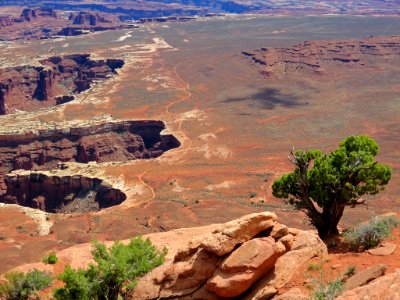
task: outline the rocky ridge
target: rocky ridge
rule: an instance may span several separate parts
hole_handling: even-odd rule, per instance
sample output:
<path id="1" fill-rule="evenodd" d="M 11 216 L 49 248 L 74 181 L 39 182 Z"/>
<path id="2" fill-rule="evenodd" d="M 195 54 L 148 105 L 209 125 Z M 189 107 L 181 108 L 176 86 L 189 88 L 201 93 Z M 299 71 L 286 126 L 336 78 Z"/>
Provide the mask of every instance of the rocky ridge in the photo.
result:
<path id="1" fill-rule="evenodd" d="M 104 80 L 112 75 L 116 74 L 116 70 L 122 68 L 124 61 L 116 59 L 98 60 L 94 60 L 90 59 L 90 54 L 73 54 L 75 55 L 58 56 L 50 57 L 39 62 L 39 66 L 22 66 L 6 68 L 0 70 L 0 114 L 6 114 L 11 113 L 16 110 L 34 110 L 40 107 L 46 107 L 64 103 L 74 99 L 74 94 L 82 92 L 90 88 L 94 82 Z"/>
<path id="2" fill-rule="evenodd" d="M 176 229 L 171 231 L 149 234 L 142 237 L 148 238 L 161 250 L 165 245 L 168 250 L 165 263 L 140 279 L 136 288 L 127 295 L 125 299 L 196 299 L 200 300 L 237 299 L 278 299 L 283 287 L 290 282 L 293 273 L 313 257 L 321 257 L 327 254 L 327 248 L 313 231 L 301 231 L 293 228 L 289 228 L 277 222 L 277 216 L 269 211 L 248 215 L 224 224 L 214 224 L 201 227 Z M 87 267 L 91 260 L 91 244 L 81 244 L 63 250 L 57 253 L 61 264 L 68 264 L 75 268 Z M 37 263 L 17 267 L 17 270 L 26 271 L 35 268 L 51 271 L 56 275 L 61 271 L 59 267 Z"/>
<path id="3" fill-rule="evenodd" d="M 121 21 L 118 14 L 107 14 L 107 18 L 98 13 L 87 11 L 79 11 L 71 13 L 69 17 L 65 17 L 65 12 L 66 8 L 61 7 L 56 11 L 51 7 L 44 7 L 43 5 L 38 8 L 26 8 L 22 10 L 21 14 L 17 15 L 10 15 L 0 16 L 0 40 L 5 40 L 9 41 L 21 39 L 27 40 L 32 39 L 49 39 L 61 36 L 72 36 L 85 34 L 100 31 L 138 28 L 133 24 L 128 24 Z"/>
<path id="4" fill-rule="evenodd" d="M 242 51 L 242 55 L 250 60 L 251 64 L 255 66 L 264 77 L 271 78 L 278 78 L 286 76 L 294 76 L 304 74 L 309 74 L 326 75 L 334 73 L 337 67 L 342 72 L 350 67 L 353 68 L 363 68 L 374 64 L 378 58 L 385 62 L 389 61 L 394 58 L 400 56 L 400 36 L 391 36 L 383 37 L 370 37 L 359 40 L 319 41 L 307 41 L 289 48 L 264 48 L 250 52 Z"/>
<path id="5" fill-rule="evenodd" d="M 167 247 L 168 251 L 165 263 L 138 280 L 138 285 L 126 295 L 125 299 L 139 299 L 144 300 L 157 299 L 218 300 L 229 299 L 252 300 L 303 300 L 310 299 L 308 289 L 300 289 L 296 284 L 299 274 L 304 285 L 307 281 L 310 262 L 328 262 L 332 256 L 328 253 L 327 248 L 314 231 L 305 231 L 288 227 L 278 222 L 276 214 L 269 212 L 262 212 L 247 215 L 223 224 L 215 224 L 199 227 L 177 229 L 173 231 L 153 233 L 143 236 L 150 239 L 154 245 L 160 249 Z M 386 275 L 387 268 L 385 264 L 379 263 L 342 277 L 344 291 L 338 300 L 349 300 L 376 299 L 393 300 L 399 298 L 399 269 Z M 35 263 L 20 266 L 13 270 L 25 271 L 35 268 L 52 272 L 56 277 L 62 270 L 62 266 L 69 265 L 73 268 L 86 268 L 92 260 L 90 244 L 81 244 L 57 252 L 60 266 Z M 109 247 L 113 242 L 105 242 Z M 323 269 L 315 272 L 325 272 Z M 123 243 L 130 242 L 126 239 Z"/>

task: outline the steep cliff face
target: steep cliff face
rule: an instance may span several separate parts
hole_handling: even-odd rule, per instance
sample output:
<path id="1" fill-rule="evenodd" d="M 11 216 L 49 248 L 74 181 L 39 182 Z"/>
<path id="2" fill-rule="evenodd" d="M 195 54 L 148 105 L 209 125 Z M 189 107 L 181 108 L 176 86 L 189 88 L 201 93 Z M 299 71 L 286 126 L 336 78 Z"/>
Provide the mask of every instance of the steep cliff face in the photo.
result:
<path id="1" fill-rule="evenodd" d="M 10 17 L 8 16 L 0 16 L 0 28 L 8 26 L 11 26 L 12 25 L 12 21 Z"/>
<path id="2" fill-rule="evenodd" d="M 0 87 L 0 115 L 4 115 L 5 113 L 5 105 L 4 92 Z"/>
<path id="3" fill-rule="evenodd" d="M 70 19 L 71 20 L 72 20 L 74 25 L 86 25 L 95 26 L 99 24 L 100 23 L 108 23 L 108 21 L 97 13 L 84 12 L 80 12 L 77 14 L 71 14 Z"/>
<path id="4" fill-rule="evenodd" d="M 65 128 L 57 130 L 45 130 L 34 133 L 30 132 L 17 135 L 0 135 L 0 193 L 6 191 L 6 185 L 4 181 L 4 176 L 11 171 L 19 169 L 30 170 L 56 169 L 59 163 L 73 161 L 83 163 L 87 163 L 91 161 L 102 162 L 125 162 L 130 160 L 156 158 L 166 151 L 180 146 L 179 141 L 172 135 L 164 135 L 160 132 L 166 128 L 162 121 L 123 121 L 121 122 L 109 122 L 83 127 Z"/>
<path id="5" fill-rule="evenodd" d="M 44 106 L 50 106 L 58 104 L 66 103 L 68 99 L 73 100 L 73 94 L 82 92 L 90 88 L 94 80 L 103 80 L 115 73 L 117 69 L 122 68 L 124 61 L 116 59 L 104 60 L 91 60 L 89 54 L 77 54 L 61 57 L 51 57 L 41 61 L 42 67 L 25 66 L 2 69 L 0 71 L 0 114 L 12 113 L 15 109 L 22 110 L 34 110 Z"/>
<path id="6" fill-rule="evenodd" d="M 384 61 L 388 61 L 392 58 L 400 56 L 400 36 L 392 36 L 388 37 L 370 37 L 360 40 L 348 40 L 318 41 L 306 42 L 296 45 L 291 48 L 264 48 L 250 52 L 242 52 L 242 55 L 251 61 L 251 63 L 259 69 L 260 73 L 269 78 L 304 74 L 329 74 L 342 70 L 349 70 L 346 68 L 361 68 L 372 65 L 380 60 Z"/>
<path id="7" fill-rule="evenodd" d="M 98 178 L 92 178 L 79 175 L 72 175 L 58 176 L 49 174 L 45 172 L 37 172 L 21 171 L 5 175 L 5 181 L 7 188 L 7 193 L 0 196 L 0 201 L 7 203 L 16 204 L 27 207 L 33 208 L 52 213 L 78 213 L 96 211 L 120 204 L 126 199 L 126 195 L 121 191 L 112 187 L 111 185 Z"/>
<path id="8" fill-rule="evenodd" d="M 23 10 L 20 17 L 22 20 L 27 21 L 29 22 L 39 18 L 57 18 L 57 14 L 56 13 L 53 9 L 49 8 L 43 8 L 31 9 L 27 8 Z"/>

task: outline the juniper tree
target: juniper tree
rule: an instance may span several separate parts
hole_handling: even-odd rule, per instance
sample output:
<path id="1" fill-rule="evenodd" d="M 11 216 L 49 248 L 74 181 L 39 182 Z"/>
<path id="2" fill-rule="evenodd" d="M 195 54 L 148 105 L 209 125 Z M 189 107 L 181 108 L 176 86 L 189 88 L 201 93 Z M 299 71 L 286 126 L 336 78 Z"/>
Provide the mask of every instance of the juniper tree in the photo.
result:
<path id="1" fill-rule="evenodd" d="M 318 150 L 292 150 L 288 158 L 295 165 L 295 169 L 292 173 L 286 174 L 274 182 L 272 187 L 274 197 L 283 198 L 298 209 L 304 211 L 323 239 L 332 234 L 338 234 L 337 226 L 347 205 L 352 207 L 364 203 L 359 198 L 366 194 L 374 195 L 381 191 L 391 178 L 392 171 L 390 167 L 375 161 L 375 157 L 378 153 L 380 147 L 372 138 L 365 136 L 351 136 L 339 143 L 339 148 L 328 154 L 325 154 Z"/>

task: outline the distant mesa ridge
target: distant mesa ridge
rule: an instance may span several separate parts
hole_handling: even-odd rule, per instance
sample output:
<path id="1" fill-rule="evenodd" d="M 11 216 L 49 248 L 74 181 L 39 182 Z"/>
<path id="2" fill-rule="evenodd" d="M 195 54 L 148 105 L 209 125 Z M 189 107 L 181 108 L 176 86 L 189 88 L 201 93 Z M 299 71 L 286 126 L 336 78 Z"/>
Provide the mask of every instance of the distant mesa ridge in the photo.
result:
<path id="1" fill-rule="evenodd" d="M 242 55 L 254 65 L 255 65 L 261 74 L 268 78 L 278 78 L 283 76 L 301 74 L 305 73 L 312 74 L 327 74 L 337 70 L 347 70 L 339 66 L 345 66 L 359 68 L 373 65 L 374 61 L 381 59 L 385 62 L 394 57 L 400 56 L 400 36 L 382 36 L 378 37 L 369 37 L 359 40 L 308 41 L 302 43 L 289 48 L 263 48 L 253 51 L 243 51 Z"/>

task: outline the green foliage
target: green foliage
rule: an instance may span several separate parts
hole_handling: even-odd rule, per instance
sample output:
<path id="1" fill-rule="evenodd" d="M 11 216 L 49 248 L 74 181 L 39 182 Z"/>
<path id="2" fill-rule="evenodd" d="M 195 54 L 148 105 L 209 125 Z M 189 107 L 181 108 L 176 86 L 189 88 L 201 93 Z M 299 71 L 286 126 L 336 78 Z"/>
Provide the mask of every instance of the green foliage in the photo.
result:
<path id="1" fill-rule="evenodd" d="M 379 218 L 375 217 L 371 219 L 368 223 L 364 223 L 357 226 L 348 230 L 344 235 L 345 240 L 350 246 L 353 251 L 362 251 L 371 248 L 375 247 L 386 237 L 390 236 L 392 229 L 400 224 L 400 221 L 396 218 L 392 216 L 386 216 Z"/>
<path id="2" fill-rule="evenodd" d="M 322 266 L 321 264 L 314 263 L 310 263 L 307 268 L 309 271 L 314 270 L 319 270 L 323 267 Z"/>
<path id="3" fill-rule="evenodd" d="M 166 253 L 166 249 L 161 252 L 154 247 L 149 239 L 144 240 L 140 237 L 132 239 L 128 245 L 124 245 L 120 242 L 115 242 L 108 250 L 105 244 L 95 241 L 92 244 L 93 248 L 92 253 L 96 264 L 90 264 L 88 269 L 73 270 L 68 266 L 59 278 L 65 283 L 64 287 L 55 290 L 54 295 L 55 299 L 64 300 L 83 299 L 81 300 L 104 299 L 111 300 L 118 299 L 118 295 L 123 294 L 129 289 L 135 288 L 138 278 L 163 263 Z"/>
<path id="4" fill-rule="evenodd" d="M 373 195 L 378 193 L 389 182 L 392 172 L 391 167 L 376 162 L 374 158 L 378 153 L 379 146 L 373 139 L 366 136 L 351 136 L 339 143 L 339 148 L 328 154 L 324 154 L 318 150 L 302 150 L 292 151 L 289 159 L 296 167 L 292 173 L 286 174 L 274 182 L 272 187 L 274 196 L 286 199 L 289 203 L 306 212 L 311 222 L 318 230 L 320 236 L 324 238 L 333 233 L 337 233 L 337 225 L 343 213 L 345 206 L 356 206 L 361 196 L 368 194 Z"/>
<path id="5" fill-rule="evenodd" d="M 51 285 L 52 279 L 50 273 L 35 269 L 27 273 L 17 272 L 11 272 L 6 274 L 5 277 L 8 282 L 0 285 L 0 296 L 2 296 L 9 300 L 39 299 L 37 295 L 38 291 L 42 290 Z"/>
<path id="6" fill-rule="evenodd" d="M 48 255 L 43 258 L 43 262 L 46 264 L 54 264 L 58 262 L 58 258 L 55 252 L 52 252 L 48 254 Z"/>
<path id="7" fill-rule="evenodd" d="M 344 276 L 348 276 L 349 277 L 353 276 L 356 272 L 356 266 L 352 265 L 351 265 L 347 267 L 344 273 Z"/>
<path id="8" fill-rule="evenodd" d="M 251 198 L 255 198 L 257 195 L 257 193 L 253 191 L 252 190 L 249 194 L 250 199 Z"/>
<path id="9" fill-rule="evenodd" d="M 335 280 L 325 283 L 320 282 L 316 287 L 313 292 L 311 298 L 314 300 L 333 300 L 337 298 L 342 292 L 344 288 L 342 281 L 340 278 L 335 279 Z"/>

